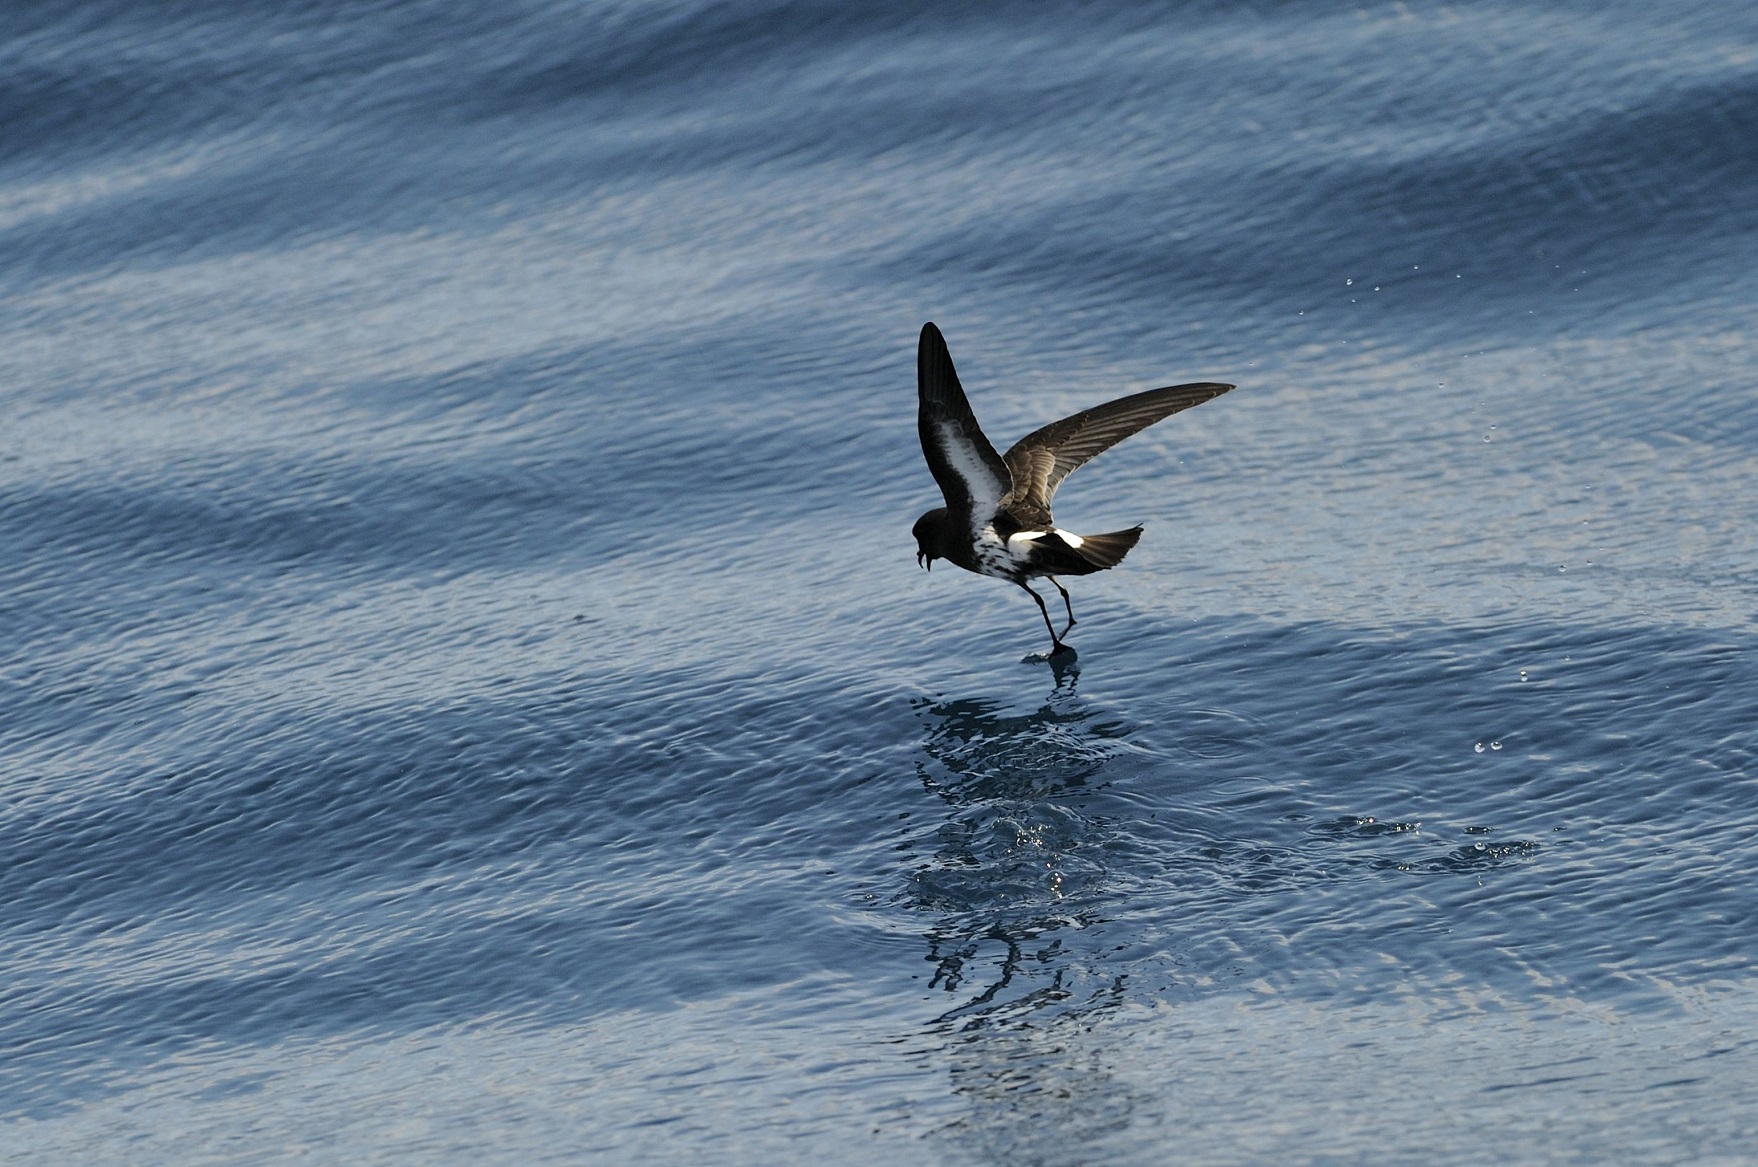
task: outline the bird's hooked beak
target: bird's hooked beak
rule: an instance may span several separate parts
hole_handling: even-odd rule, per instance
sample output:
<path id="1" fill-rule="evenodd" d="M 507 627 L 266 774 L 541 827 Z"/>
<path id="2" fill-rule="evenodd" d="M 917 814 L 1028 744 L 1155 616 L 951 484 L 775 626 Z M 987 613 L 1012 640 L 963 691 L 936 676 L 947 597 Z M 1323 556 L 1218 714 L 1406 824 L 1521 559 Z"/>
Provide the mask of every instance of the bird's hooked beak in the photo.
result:
<path id="1" fill-rule="evenodd" d="M 917 558 L 919 566 L 927 570 L 931 571 L 931 564 L 932 560 L 927 557 L 925 552 L 918 550 Z"/>

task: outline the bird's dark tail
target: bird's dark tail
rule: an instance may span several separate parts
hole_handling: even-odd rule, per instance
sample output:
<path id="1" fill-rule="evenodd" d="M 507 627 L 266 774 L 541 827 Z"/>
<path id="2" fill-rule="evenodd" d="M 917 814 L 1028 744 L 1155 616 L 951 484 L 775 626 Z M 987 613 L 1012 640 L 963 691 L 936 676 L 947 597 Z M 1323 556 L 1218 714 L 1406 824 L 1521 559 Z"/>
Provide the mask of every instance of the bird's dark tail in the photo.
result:
<path id="1" fill-rule="evenodd" d="M 1095 570 L 1112 568 L 1121 562 L 1141 537 L 1144 528 L 1139 526 L 1115 532 L 1085 536 L 1076 551 L 1078 555 L 1092 565 Z"/>

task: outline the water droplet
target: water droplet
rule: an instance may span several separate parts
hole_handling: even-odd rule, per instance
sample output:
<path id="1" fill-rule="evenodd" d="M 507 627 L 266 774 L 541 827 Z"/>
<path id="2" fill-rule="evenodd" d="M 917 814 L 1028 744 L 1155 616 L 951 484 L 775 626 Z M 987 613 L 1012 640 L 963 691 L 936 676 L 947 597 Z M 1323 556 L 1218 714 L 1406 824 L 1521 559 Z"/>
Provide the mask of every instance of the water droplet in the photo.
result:
<path id="1" fill-rule="evenodd" d="M 1374 286 L 1373 291 L 1377 292 L 1381 290 L 1380 286 Z"/>
<path id="2" fill-rule="evenodd" d="M 1490 743 L 1491 750 L 1498 751 L 1503 748 L 1503 744 L 1500 740 L 1495 740 Z"/>
<path id="3" fill-rule="evenodd" d="M 1480 741 L 1474 744 L 1474 752 L 1478 753 L 1482 753 L 1485 747 L 1483 742 Z"/>
<path id="4" fill-rule="evenodd" d="M 1519 672 L 1520 681 L 1526 681 L 1528 676 L 1527 671 L 1528 670 L 1522 669 Z"/>
<path id="5" fill-rule="evenodd" d="M 1478 852 L 1483 852 L 1487 850 L 1487 844 L 1481 841 L 1473 843 L 1473 849 Z"/>
<path id="6" fill-rule="evenodd" d="M 1345 280 L 1346 286 L 1353 286 L 1353 280 L 1354 279 L 1350 278 Z"/>
<path id="7" fill-rule="evenodd" d="M 1437 382 L 1437 387 L 1445 387 L 1445 382 Z"/>

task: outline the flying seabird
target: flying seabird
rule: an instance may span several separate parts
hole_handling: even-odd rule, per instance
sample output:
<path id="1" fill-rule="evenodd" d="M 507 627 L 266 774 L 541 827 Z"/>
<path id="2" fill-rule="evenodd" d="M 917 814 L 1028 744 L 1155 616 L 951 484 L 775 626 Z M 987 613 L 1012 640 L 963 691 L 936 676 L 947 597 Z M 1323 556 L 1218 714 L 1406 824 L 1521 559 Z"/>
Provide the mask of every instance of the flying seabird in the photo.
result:
<path id="1" fill-rule="evenodd" d="M 1050 505 L 1060 483 L 1084 463 L 1138 431 L 1170 415 L 1224 394 L 1235 386 L 1219 383 L 1193 383 L 1149 390 L 1099 405 L 1045 426 L 1022 438 L 1002 457 L 981 430 L 961 386 L 942 332 L 931 322 L 923 325 L 918 348 L 919 434 L 928 465 L 947 503 L 924 514 L 914 524 L 919 565 L 931 569 L 932 561 L 943 558 L 968 571 L 1012 582 L 1027 591 L 1038 605 L 1052 638 L 1052 654 L 1067 648 L 1062 639 L 1076 623 L 1069 594 L 1055 577 L 1087 574 L 1117 566 L 1138 541 L 1143 527 L 1083 537 L 1055 526 Z M 1049 579 L 1063 597 L 1069 620 L 1060 634 L 1053 628 L 1044 600 L 1027 582 L 1039 576 Z"/>

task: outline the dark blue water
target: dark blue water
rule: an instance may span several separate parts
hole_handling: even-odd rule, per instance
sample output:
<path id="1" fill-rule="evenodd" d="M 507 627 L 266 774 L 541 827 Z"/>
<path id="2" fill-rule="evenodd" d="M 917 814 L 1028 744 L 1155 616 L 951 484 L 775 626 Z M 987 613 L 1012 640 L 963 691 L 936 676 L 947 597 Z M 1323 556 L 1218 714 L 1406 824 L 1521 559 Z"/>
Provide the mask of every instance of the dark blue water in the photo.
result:
<path id="1" fill-rule="evenodd" d="M 188 3 L 12 4 L 0 98 L 0 1159 L 22 1162 L 1675 1163 L 1744 1162 L 1758 1126 L 1758 10 L 1747 4 L 1214 4 Z M 938 499 L 915 442 L 913 343 L 925 319 L 944 328 L 979 415 L 998 442 L 1108 396 L 1176 381 L 1229 380 L 1237 391 L 1131 439 L 1064 487 L 1057 518 L 1076 531 L 1148 525 L 1126 565 L 1076 582 L 1078 662 L 1052 670 L 1035 610 L 1014 588 L 915 563 L 909 524 Z"/>

